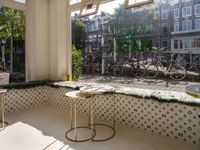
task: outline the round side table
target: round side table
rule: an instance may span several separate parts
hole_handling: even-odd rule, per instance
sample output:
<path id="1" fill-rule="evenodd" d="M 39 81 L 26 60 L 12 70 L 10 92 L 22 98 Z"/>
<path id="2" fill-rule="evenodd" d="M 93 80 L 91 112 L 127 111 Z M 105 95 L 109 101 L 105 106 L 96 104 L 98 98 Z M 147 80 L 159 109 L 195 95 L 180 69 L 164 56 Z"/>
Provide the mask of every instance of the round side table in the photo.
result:
<path id="1" fill-rule="evenodd" d="M 84 94 L 83 94 L 79 91 L 70 91 L 72 92 L 68 92 L 64 95 L 70 99 L 70 124 L 71 128 L 65 133 L 66 140 L 67 138 L 69 141 L 76 142 L 85 142 L 93 139 L 96 134 L 96 133 L 93 126 L 93 119 L 90 119 L 90 123 L 88 123 L 92 125 L 90 126 L 91 125 L 85 126 L 77 126 L 77 100 L 83 99 L 83 100 L 91 97 L 91 96 Z M 91 137 L 84 139 L 78 139 L 78 137 L 77 130 L 79 129 L 87 129 L 91 131 Z M 93 118 L 93 111 L 94 110 L 90 109 L 90 113 L 89 117 L 92 118 Z M 68 135 L 72 132 L 74 132 L 74 138 L 73 138 Z M 73 119 L 74 121 L 74 128 L 73 125 Z M 73 118 L 74 115 L 74 120 Z"/>
<path id="2" fill-rule="evenodd" d="M 115 102 L 116 104 L 115 99 L 115 92 L 113 88 L 108 86 L 102 86 L 98 87 L 94 85 L 95 86 L 92 85 L 88 86 L 87 86 L 80 88 L 81 93 L 89 95 L 93 96 L 92 97 L 92 103 L 90 103 L 90 106 L 94 113 L 93 115 L 92 113 L 93 118 L 91 126 L 94 126 L 94 130 L 96 131 L 95 127 L 98 126 L 103 126 L 111 129 L 112 131 L 112 135 L 107 138 L 98 139 L 92 138 L 92 141 L 97 142 L 107 141 L 108 140 L 114 137 L 115 135 Z M 113 120 L 112 125 L 101 123 L 96 123 L 95 119 L 94 119 L 95 114 L 95 110 L 97 110 L 93 107 L 95 107 L 95 102 L 93 101 L 93 97 L 97 95 L 105 94 L 106 93 L 112 93 L 113 95 L 113 99 L 112 97 L 113 103 Z"/>
<path id="3" fill-rule="evenodd" d="M 6 92 L 6 90 L 0 90 L 0 131 L 4 130 L 5 129 L 5 125 L 6 126 L 10 123 L 6 122 L 5 122 L 4 107 L 4 95 Z"/>
<path id="4" fill-rule="evenodd" d="M 193 85 L 188 85 L 185 87 L 185 91 L 187 94 L 196 98 L 199 98 L 200 100 L 200 84 L 191 84 Z"/>

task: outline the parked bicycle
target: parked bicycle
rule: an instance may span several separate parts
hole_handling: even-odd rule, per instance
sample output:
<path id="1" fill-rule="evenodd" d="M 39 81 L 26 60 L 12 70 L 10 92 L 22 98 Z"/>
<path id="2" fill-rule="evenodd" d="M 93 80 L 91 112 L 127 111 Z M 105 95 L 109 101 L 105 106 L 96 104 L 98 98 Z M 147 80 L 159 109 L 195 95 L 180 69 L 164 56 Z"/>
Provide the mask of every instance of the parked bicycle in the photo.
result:
<path id="1" fill-rule="evenodd" d="M 171 79 L 176 80 L 182 80 L 186 77 L 187 73 L 185 66 L 185 64 L 186 64 L 184 60 L 180 58 L 177 58 L 168 62 L 169 65 L 165 66 L 163 64 L 157 57 L 156 59 L 154 59 L 151 63 L 146 66 L 146 71 L 145 71 L 148 78 L 156 78 L 158 76 L 159 72 L 165 73 L 164 74 L 165 76 L 169 75 Z"/>
<path id="2" fill-rule="evenodd" d="M 89 53 L 85 59 L 83 65 L 83 73 L 88 74 L 93 74 L 93 75 L 97 74 L 101 72 L 101 62 L 99 62 L 97 58 L 92 55 L 92 53 Z"/>
<path id="3" fill-rule="evenodd" d="M 198 56 L 200 55 L 196 56 L 195 61 L 195 68 L 198 73 L 200 73 L 200 56 Z"/>
<path id="4" fill-rule="evenodd" d="M 121 76 L 125 74 L 127 74 L 132 77 L 142 77 L 145 73 L 145 62 L 143 58 L 143 54 L 142 52 L 139 52 L 135 53 L 134 57 L 130 58 L 124 58 L 124 61 L 121 61 L 121 63 L 119 63 L 118 70 L 120 70 L 119 75 Z"/>

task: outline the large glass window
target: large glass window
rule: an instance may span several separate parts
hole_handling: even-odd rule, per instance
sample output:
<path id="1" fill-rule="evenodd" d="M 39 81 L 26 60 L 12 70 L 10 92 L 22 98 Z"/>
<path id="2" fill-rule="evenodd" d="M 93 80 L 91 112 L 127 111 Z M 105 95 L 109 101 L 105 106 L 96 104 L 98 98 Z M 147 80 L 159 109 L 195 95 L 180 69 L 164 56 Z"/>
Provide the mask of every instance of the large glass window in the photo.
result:
<path id="1" fill-rule="evenodd" d="M 168 46 L 168 40 L 167 39 L 163 39 L 162 42 L 162 46 L 163 48 L 167 48 Z"/>
<path id="2" fill-rule="evenodd" d="M 180 16 L 180 11 L 177 7 L 175 10 L 174 8 L 174 18 L 179 18 Z"/>
<path id="3" fill-rule="evenodd" d="M 178 49 L 178 40 L 174 40 L 174 49 Z"/>
<path id="4" fill-rule="evenodd" d="M 192 30 L 192 21 L 190 20 L 186 20 L 182 22 L 182 30 L 184 31 L 188 31 Z"/>
<path id="5" fill-rule="evenodd" d="M 25 13 L 22 11 L 17 10 L 5 7 L 0 7 L 0 84 L 5 84 L 8 82 L 24 82 L 25 80 Z M 16 2 L 20 2 L 25 3 L 25 1 L 19 0 Z"/>
<path id="6" fill-rule="evenodd" d="M 183 55 L 187 55 L 187 59 L 193 58 L 188 56 L 190 51 L 193 55 L 200 54 L 199 47 L 199 38 L 200 24 L 199 9 L 200 1 L 164 0 L 154 0 L 154 3 L 138 7 L 127 9 L 125 2 L 125 0 L 117 0 L 105 4 L 101 4 L 99 8 L 99 12 L 95 15 L 84 17 L 72 17 L 72 22 L 77 21 L 82 25 L 76 24 L 73 28 L 73 36 L 72 40 L 77 49 L 81 49 L 85 60 L 83 66 L 84 66 L 83 70 L 86 72 L 90 71 L 93 74 L 99 73 L 106 74 L 114 74 L 113 67 L 114 61 L 117 63 L 122 63 L 138 59 L 136 53 L 142 54 L 141 59 L 148 59 L 144 62 L 149 62 L 150 60 L 155 59 L 158 52 L 162 53 L 164 56 L 166 53 L 174 53 Z M 122 75 L 130 76 L 131 65 L 124 65 L 129 72 L 120 73 Z M 168 61 L 174 58 L 167 58 Z M 90 61 L 91 55 L 93 55 L 92 59 Z M 80 26 L 84 29 L 80 30 Z M 81 37 L 83 38 L 77 41 Z M 143 62 L 139 60 L 138 62 Z"/>
<path id="7" fill-rule="evenodd" d="M 183 49 L 183 40 L 181 39 L 175 39 L 177 40 L 173 40 L 173 45 L 175 50 L 178 50 Z"/>
<path id="8" fill-rule="evenodd" d="M 183 17 L 187 17 L 191 16 L 192 12 L 192 8 L 193 7 L 190 6 L 182 8 L 182 15 Z"/>
<path id="9" fill-rule="evenodd" d="M 196 30 L 200 30 L 200 19 L 196 19 L 195 22 L 195 28 Z"/>
<path id="10" fill-rule="evenodd" d="M 184 48 L 188 49 L 192 47 L 192 39 L 190 38 L 185 38 L 184 41 Z"/>
<path id="11" fill-rule="evenodd" d="M 164 7 L 165 8 L 162 8 L 161 12 L 161 16 L 163 20 L 168 19 L 168 8 Z"/>
<path id="12" fill-rule="evenodd" d="M 174 32 L 179 32 L 179 22 L 174 22 Z"/>
<path id="13" fill-rule="evenodd" d="M 195 5 L 195 14 L 196 16 L 200 16 L 200 4 L 196 4 L 198 5 Z"/>
<path id="14" fill-rule="evenodd" d="M 162 32 L 165 33 L 169 32 L 168 31 L 168 26 L 166 25 L 165 24 L 162 28 Z"/>
<path id="15" fill-rule="evenodd" d="M 194 39 L 193 37 L 192 44 L 192 48 L 200 48 L 200 37 L 195 37 Z"/>

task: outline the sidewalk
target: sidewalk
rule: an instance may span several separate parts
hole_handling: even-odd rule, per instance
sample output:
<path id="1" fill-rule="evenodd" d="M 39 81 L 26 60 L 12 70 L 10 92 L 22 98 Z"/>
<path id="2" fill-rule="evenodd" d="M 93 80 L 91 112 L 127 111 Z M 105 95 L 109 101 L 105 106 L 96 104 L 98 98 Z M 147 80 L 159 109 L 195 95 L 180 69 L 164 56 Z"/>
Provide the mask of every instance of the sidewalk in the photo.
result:
<path id="1" fill-rule="evenodd" d="M 199 82 L 181 81 L 174 81 L 170 79 L 157 79 L 137 78 L 119 77 L 107 76 L 103 76 L 87 75 L 83 75 L 80 79 L 79 81 L 85 83 L 85 82 L 102 83 L 116 85 L 122 85 L 126 87 L 130 87 L 146 89 L 164 90 L 169 91 L 183 92 L 185 91 L 185 87 L 186 85 L 198 83 Z"/>

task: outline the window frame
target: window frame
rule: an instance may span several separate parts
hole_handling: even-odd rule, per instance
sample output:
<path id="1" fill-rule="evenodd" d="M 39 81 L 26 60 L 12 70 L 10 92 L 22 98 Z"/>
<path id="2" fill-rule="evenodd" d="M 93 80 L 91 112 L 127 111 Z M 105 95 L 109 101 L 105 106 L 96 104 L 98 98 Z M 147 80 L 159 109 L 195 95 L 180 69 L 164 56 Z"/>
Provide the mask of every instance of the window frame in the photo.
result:
<path id="1" fill-rule="evenodd" d="M 195 7 L 195 16 L 200 16 L 200 4 L 196 4 Z M 199 7 L 199 14 L 197 14 L 197 7 Z"/>
<path id="2" fill-rule="evenodd" d="M 182 31 L 191 31 L 192 29 L 192 20 L 188 19 L 190 20 L 183 20 L 182 23 Z M 190 22 L 191 28 L 189 29 L 185 28 L 188 30 L 184 30 L 184 23 L 186 22 Z"/>
<path id="3" fill-rule="evenodd" d="M 125 8 L 128 9 L 136 7 L 140 7 L 141 6 L 150 4 L 154 2 L 154 0 L 147 0 L 140 2 L 136 2 L 135 4 L 131 4 L 130 6 L 129 1 L 130 0 L 125 0 Z"/>
<path id="4" fill-rule="evenodd" d="M 174 24 L 174 28 L 174 32 L 179 32 L 180 30 L 180 25 L 179 21 L 175 21 Z M 178 30 L 175 30 L 176 29 L 177 29 L 175 26 L 176 24 L 178 27 Z"/>
<path id="5" fill-rule="evenodd" d="M 162 39 L 162 43 L 161 44 L 162 44 L 162 48 L 166 48 L 168 48 L 169 44 L 169 40 L 167 39 Z M 164 46 L 163 42 L 164 43 L 165 41 L 167 44 L 167 46 L 165 47 Z"/>
<path id="6" fill-rule="evenodd" d="M 166 7 L 164 7 L 161 11 L 161 19 L 163 20 L 167 20 L 169 17 L 169 9 Z M 163 13 L 164 11 L 162 10 L 166 9 L 166 14 L 167 14 L 165 18 L 163 14 L 165 13 Z"/>
<path id="7" fill-rule="evenodd" d="M 195 19 L 195 30 L 200 30 L 200 18 L 196 18 L 198 19 Z M 197 28 L 197 21 L 199 21 L 199 22 L 198 25 L 199 23 L 199 28 Z"/>
<path id="8" fill-rule="evenodd" d="M 180 18 L 180 9 L 179 8 L 175 8 L 173 11 L 174 19 L 176 19 Z M 175 16 L 175 11 L 177 11 L 178 9 L 178 16 Z"/>
<path id="9" fill-rule="evenodd" d="M 188 17 L 192 16 L 192 6 L 185 6 L 187 7 L 183 7 L 182 10 L 182 17 Z M 189 14 L 185 15 L 184 13 L 184 9 L 186 9 L 189 8 L 190 12 Z M 187 10 L 186 11 L 187 13 Z"/>

